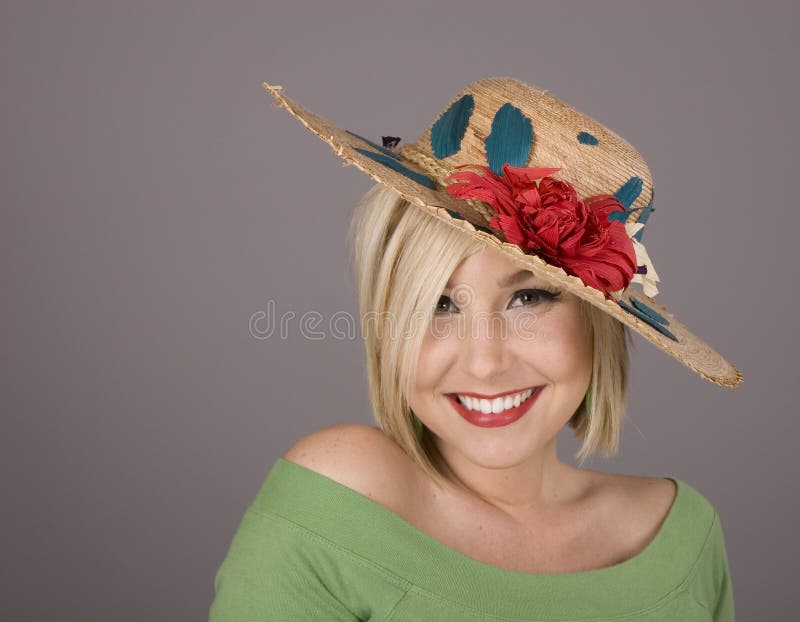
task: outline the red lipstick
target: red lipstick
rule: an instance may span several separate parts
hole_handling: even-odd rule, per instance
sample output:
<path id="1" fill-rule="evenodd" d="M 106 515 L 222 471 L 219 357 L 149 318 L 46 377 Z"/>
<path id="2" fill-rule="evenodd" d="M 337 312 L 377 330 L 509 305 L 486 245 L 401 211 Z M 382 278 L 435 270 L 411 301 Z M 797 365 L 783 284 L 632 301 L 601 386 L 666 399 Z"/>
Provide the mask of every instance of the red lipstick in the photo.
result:
<path id="1" fill-rule="evenodd" d="M 511 408 L 500 413 L 491 413 L 485 414 L 480 411 L 470 410 L 462 405 L 455 394 L 448 394 L 447 397 L 451 402 L 458 413 L 466 420 L 476 426 L 488 428 L 508 425 L 519 419 L 526 414 L 538 397 L 544 387 L 540 386 L 535 388 L 527 400 L 516 407 Z M 462 395 L 468 395 L 474 397 L 486 399 L 491 399 L 517 393 L 520 391 L 512 391 L 504 394 L 499 394 L 491 397 L 470 393 L 462 393 Z"/>

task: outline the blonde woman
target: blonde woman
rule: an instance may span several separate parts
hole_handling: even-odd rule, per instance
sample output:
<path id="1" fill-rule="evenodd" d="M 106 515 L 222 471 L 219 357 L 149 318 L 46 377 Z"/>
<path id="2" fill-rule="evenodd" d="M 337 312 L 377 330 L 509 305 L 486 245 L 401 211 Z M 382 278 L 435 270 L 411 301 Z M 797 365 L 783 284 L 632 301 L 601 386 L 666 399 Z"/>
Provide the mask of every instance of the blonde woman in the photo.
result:
<path id="1" fill-rule="evenodd" d="M 582 463 L 589 455 L 617 453 L 628 388 L 628 348 L 632 328 L 707 380 L 726 386 L 738 385 L 742 374 L 653 301 L 658 278 L 640 238 L 652 206 L 652 181 L 641 157 L 619 136 L 546 92 L 506 77 L 476 81 L 456 96 L 417 142 L 396 150 L 396 140 L 378 144 L 330 124 L 285 97 L 280 87 L 264 85 L 280 104 L 378 182 L 355 208 L 351 240 L 357 276 L 370 398 L 377 425 L 340 424 L 303 437 L 276 462 L 246 513 L 216 576 L 211 622 L 258 620 L 432 620 L 734 620 L 733 594 L 720 519 L 704 495 L 677 478 L 618 475 L 584 469 Z M 567 425 L 582 442 L 576 467 L 558 457 L 555 437 Z"/>

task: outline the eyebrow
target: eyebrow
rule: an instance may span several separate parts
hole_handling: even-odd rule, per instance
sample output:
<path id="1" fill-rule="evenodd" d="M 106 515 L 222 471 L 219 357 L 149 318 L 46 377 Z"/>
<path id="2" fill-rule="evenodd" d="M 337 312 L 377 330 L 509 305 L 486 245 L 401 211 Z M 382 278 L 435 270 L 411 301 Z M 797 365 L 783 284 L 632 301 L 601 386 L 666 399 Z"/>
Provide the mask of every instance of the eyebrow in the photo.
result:
<path id="1" fill-rule="evenodd" d="M 529 270 L 522 269 L 503 278 L 497 283 L 498 287 L 503 288 L 511 287 L 519 283 L 535 277 L 535 275 Z M 452 284 L 449 280 L 446 285 L 446 289 L 452 289 Z"/>

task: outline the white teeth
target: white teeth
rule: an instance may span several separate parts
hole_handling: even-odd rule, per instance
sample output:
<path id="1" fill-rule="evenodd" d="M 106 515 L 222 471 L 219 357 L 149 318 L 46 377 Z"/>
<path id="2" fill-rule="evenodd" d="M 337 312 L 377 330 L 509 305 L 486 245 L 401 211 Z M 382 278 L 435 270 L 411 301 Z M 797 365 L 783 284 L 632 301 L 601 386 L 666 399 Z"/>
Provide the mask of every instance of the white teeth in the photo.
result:
<path id="1" fill-rule="evenodd" d="M 459 394 L 458 398 L 462 405 L 469 410 L 475 411 L 479 411 L 484 414 L 496 414 L 518 406 L 529 398 L 533 392 L 532 388 L 519 393 L 496 398 L 491 400 L 473 397 Z"/>

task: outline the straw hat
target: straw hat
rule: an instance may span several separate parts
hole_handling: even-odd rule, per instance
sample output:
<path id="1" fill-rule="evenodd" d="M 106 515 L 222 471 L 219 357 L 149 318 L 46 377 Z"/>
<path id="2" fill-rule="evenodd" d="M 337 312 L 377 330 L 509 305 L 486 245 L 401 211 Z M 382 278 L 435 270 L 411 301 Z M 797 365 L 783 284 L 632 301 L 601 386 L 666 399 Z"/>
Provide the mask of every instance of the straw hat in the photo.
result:
<path id="1" fill-rule="evenodd" d="M 659 278 L 641 240 L 653 207 L 653 181 L 645 160 L 628 142 L 603 125 L 545 91 L 511 78 L 497 77 L 476 81 L 458 93 L 417 141 L 397 147 L 399 138 L 383 137 L 380 143 L 335 126 L 286 97 L 282 87 L 264 83 L 263 88 L 283 107 L 332 147 L 336 154 L 417 206 L 500 252 L 518 266 L 532 271 L 552 284 L 573 293 L 606 312 L 709 381 L 724 386 L 737 386 L 744 378 L 739 370 L 679 322 L 665 307 L 654 302 Z"/>

